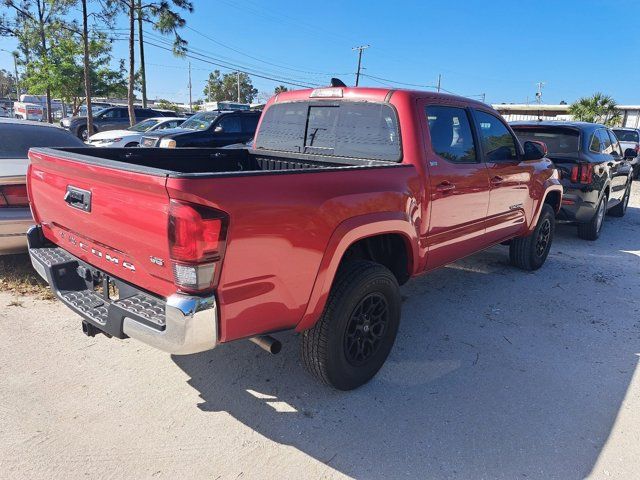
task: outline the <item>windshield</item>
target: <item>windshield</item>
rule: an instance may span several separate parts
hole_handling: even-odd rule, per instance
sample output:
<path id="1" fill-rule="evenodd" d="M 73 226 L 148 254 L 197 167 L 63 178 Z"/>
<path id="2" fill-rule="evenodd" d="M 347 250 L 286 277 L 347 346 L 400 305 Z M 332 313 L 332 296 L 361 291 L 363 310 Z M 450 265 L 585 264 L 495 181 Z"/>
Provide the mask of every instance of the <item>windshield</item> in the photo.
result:
<path id="1" fill-rule="evenodd" d="M 207 130 L 220 114 L 216 111 L 211 112 L 201 112 L 191 117 L 181 124 L 181 128 L 189 129 L 194 130 Z"/>
<path id="2" fill-rule="evenodd" d="M 533 128 L 529 127 L 512 126 L 521 143 L 528 141 L 540 141 L 545 143 L 547 147 L 549 155 L 558 154 L 574 154 L 578 152 L 579 148 L 579 132 L 573 129 L 558 127 L 537 127 Z"/>
<path id="3" fill-rule="evenodd" d="M 147 131 L 158 124 L 161 121 L 154 119 L 149 119 L 142 121 L 128 128 L 127 130 L 138 132 L 142 133 Z"/>
<path id="4" fill-rule="evenodd" d="M 628 142 L 634 142 L 638 143 L 640 141 L 638 132 L 634 130 L 627 130 L 613 129 L 614 132 L 619 141 Z"/>

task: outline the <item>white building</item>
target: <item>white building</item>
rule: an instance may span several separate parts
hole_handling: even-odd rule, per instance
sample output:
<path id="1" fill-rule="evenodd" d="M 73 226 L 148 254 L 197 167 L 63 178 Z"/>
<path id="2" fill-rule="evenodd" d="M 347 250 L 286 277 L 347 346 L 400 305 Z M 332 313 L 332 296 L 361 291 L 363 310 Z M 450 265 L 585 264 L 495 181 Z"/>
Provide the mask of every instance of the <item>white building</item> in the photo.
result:
<path id="1" fill-rule="evenodd" d="M 546 104 L 494 104 L 493 106 L 507 121 L 532 120 L 550 120 L 569 121 L 573 119 L 568 112 L 569 108 L 569 104 L 558 104 L 554 105 Z M 621 112 L 622 116 L 621 125 L 627 127 L 640 128 L 640 105 L 620 105 L 616 108 Z"/>

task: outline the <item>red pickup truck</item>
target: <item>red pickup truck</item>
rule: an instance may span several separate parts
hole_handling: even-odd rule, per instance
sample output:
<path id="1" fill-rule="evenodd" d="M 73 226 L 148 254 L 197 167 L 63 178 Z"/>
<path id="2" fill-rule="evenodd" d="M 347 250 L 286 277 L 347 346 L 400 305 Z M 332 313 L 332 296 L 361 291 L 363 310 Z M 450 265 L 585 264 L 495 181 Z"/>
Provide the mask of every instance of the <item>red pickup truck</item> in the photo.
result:
<path id="1" fill-rule="evenodd" d="M 371 88 L 334 87 L 283 93 L 272 98 L 264 109 L 252 149 L 151 149 L 32 148 L 27 188 L 36 224 L 28 233 L 33 266 L 50 284 L 57 297 L 83 318 L 84 333 L 136 339 L 175 354 L 189 354 L 213 348 L 220 343 L 246 338 L 275 347 L 270 333 L 291 329 L 300 332 L 302 359 L 307 369 L 320 380 L 339 389 L 352 389 L 368 381 L 381 367 L 392 348 L 400 320 L 401 299 L 398 287 L 410 278 L 496 244 L 508 242 L 512 264 L 527 270 L 539 269 L 548 255 L 562 194 L 556 171 L 544 156 L 543 146 L 531 141 L 521 145 L 503 119 L 487 105 L 460 97 L 424 92 Z"/>

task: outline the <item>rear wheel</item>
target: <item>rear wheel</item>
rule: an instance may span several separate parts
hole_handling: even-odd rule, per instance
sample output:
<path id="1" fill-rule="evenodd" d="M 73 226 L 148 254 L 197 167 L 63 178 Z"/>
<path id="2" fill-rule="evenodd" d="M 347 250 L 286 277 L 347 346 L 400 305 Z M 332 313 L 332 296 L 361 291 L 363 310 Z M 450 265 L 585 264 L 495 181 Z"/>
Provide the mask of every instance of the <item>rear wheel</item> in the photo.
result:
<path id="1" fill-rule="evenodd" d="M 321 382 L 340 390 L 349 390 L 359 387 L 371 379 L 383 365 L 392 348 L 400 321 L 401 299 L 396 278 L 385 266 L 368 261 L 356 261 L 343 266 L 339 271 L 322 315 L 314 327 L 301 334 L 301 357 L 306 369 Z"/>
<path id="2" fill-rule="evenodd" d="M 604 195 L 596 209 L 596 211 L 590 222 L 578 224 L 577 229 L 579 237 L 586 240 L 594 241 L 598 239 L 603 225 L 606 211 L 606 206 L 609 199 Z"/>
<path id="3" fill-rule="evenodd" d="M 631 183 L 632 181 L 630 177 L 623 197 L 620 202 L 614 207 L 609 210 L 609 215 L 616 217 L 623 217 L 626 213 L 630 197 L 631 191 Z"/>
<path id="4" fill-rule="evenodd" d="M 86 142 L 88 139 L 88 132 L 87 127 L 83 127 L 85 126 L 78 128 L 78 137 L 82 140 Z"/>
<path id="5" fill-rule="evenodd" d="M 527 237 L 516 238 L 511 241 L 509 248 L 510 260 L 513 265 L 528 271 L 536 270 L 542 266 L 546 260 L 552 243 L 555 227 L 555 213 L 552 207 L 544 203 L 535 230 Z"/>

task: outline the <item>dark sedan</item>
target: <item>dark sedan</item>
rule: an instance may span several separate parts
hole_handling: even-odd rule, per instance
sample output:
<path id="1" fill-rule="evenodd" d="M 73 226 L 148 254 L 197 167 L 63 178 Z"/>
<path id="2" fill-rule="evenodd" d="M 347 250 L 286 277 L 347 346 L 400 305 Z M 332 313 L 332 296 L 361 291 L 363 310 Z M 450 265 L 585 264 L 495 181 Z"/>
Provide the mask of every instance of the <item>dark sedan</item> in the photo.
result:
<path id="1" fill-rule="evenodd" d="M 629 149 L 623 152 L 614 133 L 604 125 L 581 122 L 545 122 L 513 122 L 512 128 L 521 141 L 542 141 L 547 145 L 548 151 L 547 157 L 553 161 L 559 172 L 564 190 L 561 212 L 558 216 L 559 220 L 577 224 L 578 236 L 588 240 L 596 240 L 599 236 L 603 223 L 605 213 L 619 217 L 624 216 L 629 201 L 632 178 L 632 169 L 628 161 L 636 156 L 636 151 Z"/>
<path id="2" fill-rule="evenodd" d="M 218 148 L 233 144 L 248 142 L 253 138 L 261 115 L 261 111 L 208 111 L 199 113 L 187 119 L 179 128 L 149 133 L 144 135 L 140 143 L 141 147 L 159 147 L 164 148 L 197 147 Z"/>

